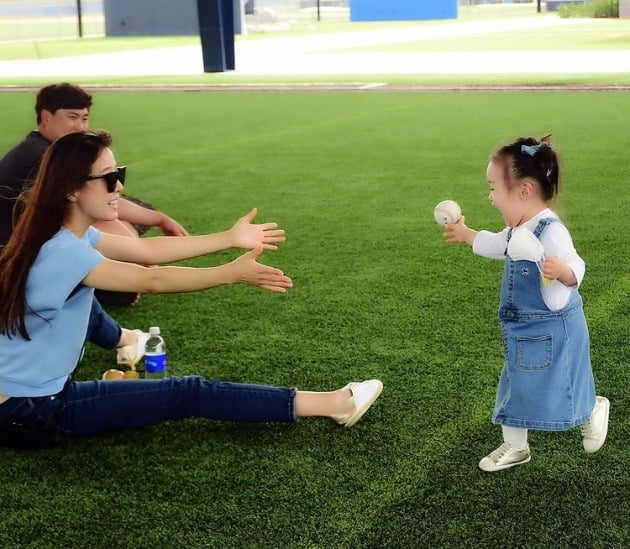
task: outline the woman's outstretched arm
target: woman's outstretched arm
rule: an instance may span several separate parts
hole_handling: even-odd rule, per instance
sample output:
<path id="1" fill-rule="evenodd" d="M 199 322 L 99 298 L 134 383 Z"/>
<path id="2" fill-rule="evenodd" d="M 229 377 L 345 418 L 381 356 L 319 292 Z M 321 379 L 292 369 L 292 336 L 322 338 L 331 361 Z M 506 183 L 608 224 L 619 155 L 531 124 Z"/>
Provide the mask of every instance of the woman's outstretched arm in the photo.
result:
<path id="1" fill-rule="evenodd" d="M 196 268 L 168 266 L 164 267 L 147 267 L 119 261 L 105 260 L 92 269 L 83 280 L 84 285 L 104 290 L 149 293 L 165 293 L 192 292 L 226 284 L 241 283 L 249 284 L 266 290 L 283 293 L 292 287 L 292 281 L 279 269 L 258 263 L 257 258 L 264 251 L 261 245 L 231 262 L 220 266 L 207 268 Z"/>
<path id="2" fill-rule="evenodd" d="M 260 246 L 265 249 L 273 250 L 277 249 L 277 244 L 286 240 L 283 230 L 277 228 L 277 223 L 252 224 L 257 212 L 255 208 L 239 219 L 231 229 L 217 233 L 198 236 L 176 237 L 133 238 L 122 236 L 102 233 L 96 249 L 109 259 L 127 262 L 149 265 L 157 265 L 195 257 L 231 248 L 253 249 Z"/>

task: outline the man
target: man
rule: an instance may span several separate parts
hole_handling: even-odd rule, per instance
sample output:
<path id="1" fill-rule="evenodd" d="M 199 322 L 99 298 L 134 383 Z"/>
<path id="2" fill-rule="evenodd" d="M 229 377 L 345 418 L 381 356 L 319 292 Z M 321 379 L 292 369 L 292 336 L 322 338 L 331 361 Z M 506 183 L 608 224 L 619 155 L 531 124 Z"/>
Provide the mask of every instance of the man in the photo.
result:
<path id="1" fill-rule="evenodd" d="M 13 209 L 16 199 L 28 183 L 34 179 L 42 157 L 49 145 L 58 138 L 69 133 L 88 130 L 92 97 L 79 86 L 63 83 L 42 88 L 37 95 L 35 109 L 37 117 L 37 130 L 30 132 L 23 141 L 6 154 L 0 161 L 0 245 L 5 245 L 12 231 Z M 171 236 L 187 236 L 187 232 L 180 224 L 162 212 L 140 206 L 126 199 L 121 199 L 118 206 L 119 220 L 99 223 L 98 228 L 109 233 L 139 236 L 133 225 L 158 226 L 164 234 Z"/>
<path id="2" fill-rule="evenodd" d="M 44 87 L 38 92 L 35 105 L 37 130 L 30 132 L 25 139 L 0 159 L 0 248 L 5 245 L 11 235 L 15 218 L 19 213 L 19 207 L 15 208 L 18 197 L 29 183 L 34 180 L 42 158 L 49 145 L 58 138 L 70 133 L 88 129 L 92 96 L 80 87 L 65 82 Z M 99 302 L 94 299 L 87 337 L 88 340 L 106 349 L 118 348 L 118 363 L 135 362 L 142 354 L 146 334 L 140 331 L 123 328 L 101 308 Z M 118 204 L 118 220 L 101 222 L 97 226 L 101 231 L 139 237 L 136 226 L 157 226 L 164 234 L 174 236 L 187 236 L 187 232 L 178 222 L 161 212 L 143 207 L 121 197 Z M 115 304 L 133 304 L 138 295 L 107 292 L 99 294 L 101 300 Z"/>

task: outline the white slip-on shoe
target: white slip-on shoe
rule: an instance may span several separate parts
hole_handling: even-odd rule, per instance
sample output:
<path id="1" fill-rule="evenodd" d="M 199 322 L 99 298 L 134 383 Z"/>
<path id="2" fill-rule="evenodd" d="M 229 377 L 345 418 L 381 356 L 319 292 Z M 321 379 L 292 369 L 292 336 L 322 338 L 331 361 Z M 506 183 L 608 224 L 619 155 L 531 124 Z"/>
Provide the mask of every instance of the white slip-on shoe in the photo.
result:
<path id="1" fill-rule="evenodd" d="M 144 355 L 145 344 L 149 337 L 149 334 L 138 329 L 133 330 L 138 336 L 136 343 L 120 347 L 117 350 L 117 364 L 125 364 L 134 367 L 141 360 Z"/>
<path id="2" fill-rule="evenodd" d="M 592 412 L 587 423 L 581 425 L 581 432 L 583 439 L 583 448 L 588 453 L 595 453 L 602 447 L 607 437 L 610 403 L 607 397 L 597 396 L 595 407 Z"/>
<path id="3" fill-rule="evenodd" d="M 488 455 L 481 459 L 479 463 L 479 468 L 487 472 L 493 472 L 509 468 L 529 462 L 531 459 L 531 453 L 528 445 L 523 450 L 512 446 L 509 442 L 505 442 Z"/>
<path id="4" fill-rule="evenodd" d="M 349 389 L 352 394 L 352 399 L 354 406 L 354 410 L 345 414 L 332 414 L 332 419 L 345 427 L 351 427 L 357 423 L 364 414 L 370 407 L 382 392 L 383 385 L 380 380 L 373 379 L 361 382 L 352 382 L 347 384 L 343 389 Z"/>

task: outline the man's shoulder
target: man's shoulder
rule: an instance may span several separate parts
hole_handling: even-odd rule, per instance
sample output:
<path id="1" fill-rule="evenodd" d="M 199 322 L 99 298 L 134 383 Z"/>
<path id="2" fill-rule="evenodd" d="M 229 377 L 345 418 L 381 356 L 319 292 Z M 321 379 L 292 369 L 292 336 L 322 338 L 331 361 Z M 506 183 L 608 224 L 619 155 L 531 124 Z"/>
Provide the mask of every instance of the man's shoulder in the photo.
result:
<path id="1" fill-rule="evenodd" d="M 46 150 L 50 144 L 38 131 L 32 131 L 23 140 L 4 155 L 0 160 L 0 178 L 3 184 L 11 187 L 15 185 L 15 181 L 19 181 L 20 187 L 37 172 L 36 171 Z"/>
<path id="2" fill-rule="evenodd" d="M 40 148 L 44 148 L 44 150 L 51 144 L 49 140 L 44 137 L 41 132 L 37 130 L 32 130 L 34 131 L 29 132 L 23 140 L 24 143 L 27 143 L 34 147 Z"/>
<path id="3" fill-rule="evenodd" d="M 50 144 L 50 142 L 44 138 L 40 132 L 36 131 L 32 131 L 21 141 L 4 155 L 0 160 L 0 165 L 18 158 L 23 158 L 31 156 L 35 158 L 39 161 Z"/>

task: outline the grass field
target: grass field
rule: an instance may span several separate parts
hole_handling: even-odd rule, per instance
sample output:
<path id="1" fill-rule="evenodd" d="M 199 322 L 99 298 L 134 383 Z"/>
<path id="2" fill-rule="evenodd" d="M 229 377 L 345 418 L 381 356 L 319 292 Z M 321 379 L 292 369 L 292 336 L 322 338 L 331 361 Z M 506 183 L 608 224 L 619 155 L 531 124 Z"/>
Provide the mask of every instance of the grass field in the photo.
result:
<path id="1" fill-rule="evenodd" d="M 237 37 L 236 71 L 178 76 L 168 74 L 172 67 L 164 67 L 165 75 L 145 76 L 141 65 L 136 76 L 86 74 L 80 77 L 59 73 L 56 78 L 77 81 L 87 85 L 164 84 L 226 85 L 258 83 L 297 83 L 338 82 L 386 83 L 408 85 L 442 85 L 534 84 L 541 85 L 574 84 L 629 85 L 630 76 L 627 72 L 597 73 L 586 63 L 583 73 L 563 72 L 563 61 L 557 61 L 557 71 L 550 72 L 541 67 L 540 74 L 514 74 L 513 69 L 519 66 L 519 56 L 526 52 L 537 55 L 541 52 L 559 53 L 569 51 L 585 52 L 585 59 L 593 52 L 623 56 L 630 51 L 630 19 L 597 20 L 587 19 L 563 20 L 562 25 L 515 29 L 508 25 L 518 18 L 505 16 L 507 12 L 534 17 L 532 6 L 511 5 L 519 10 L 502 10 L 502 19 L 496 19 L 497 12 L 480 10 L 469 13 L 462 9 L 458 21 L 352 23 L 346 22 L 327 22 L 297 26 L 289 30 L 270 33 L 255 33 Z M 398 55 L 431 54 L 435 52 L 461 53 L 462 57 L 479 52 L 516 52 L 507 74 L 503 61 L 491 60 L 479 74 L 402 74 L 379 74 L 363 74 L 349 66 L 345 74 L 308 74 L 300 75 L 264 73 L 256 74 L 239 74 L 239 46 L 245 46 L 257 41 L 264 48 L 265 40 L 297 35 L 308 41 L 313 37 L 322 37 L 323 44 L 329 34 L 344 35 L 346 39 L 333 48 L 323 50 L 330 54 L 353 54 Z M 33 69 L 30 76 L 16 76 L 10 63 L 15 60 L 41 59 L 192 45 L 199 43 L 199 37 L 172 37 L 90 38 L 47 41 L 0 42 L 0 62 L 9 60 L 0 77 L 0 86 L 41 86 L 50 82 L 50 78 Z M 395 40 L 377 45 L 361 45 L 363 41 L 352 41 L 352 33 L 406 31 L 411 27 L 418 30 L 418 40 L 399 42 Z M 446 25 L 453 31 L 466 29 L 468 23 L 496 21 L 494 32 L 463 34 L 431 34 L 434 28 Z M 544 21 L 557 21 L 555 14 L 542 13 L 538 17 Z M 117 66 L 115 61 L 94 60 L 94 63 L 112 63 Z M 317 51 L 315 40 L 307 47 Z M 303 63 L 310 63 L 307 55 Z M 488 68 L 495 71 L 487 75 Z M 426 27 L 427 35 L 422 32 Z"/>
<path id="2" fill-rule="evenodd" d="M 0 466 L 4 472 L 0 512 L 1 547 L 147 547 L 626 547 L 630 544 L 629 457 L 625 442 L 630 433 L 628 351 L 630 281 L 624 220 L 628 207 L 628 94 L 615 93 L 258 93 L 97 94 L 92 126 L 114 130 L 117 161 L 128 166 L 127 191 L 170 213 L 195 233 L 225 229 L 255 205 L 262 220 L 276 220 L 287 232 L 288 242 L 262 259 L 292 275 L 296 287 L 284 297 L 245 287 L 226 287 L 196 294 L 143 297 L 137 307 L 111 311 L 124 326 L 145 328 L 160 324 L 169 348 L 173 373 L 328 390 L 351 380 L 378 377 L 385 383 L 383 395 L 358 426 L 346 431 L 325 420 L 302 421 L 296 425 L 235 425 L 192 420 L 76 441 L 63 447 L 34 453 L 0 451 Z M 563 154 L 566 186 L 558 206 L 588 267 L 582 291 L 589 323 L 597 389 L 612 401 L 609 438 L 601 452 L 590 456 L 582 452 L 579 433 L 531 433 L 532 463 L 497 475 L 481 473 L 476 462 L 500 442 L 500 429 L 489 422 L 502 356 L 496 312 L 501 264 L 475 257 L 465 246 L 446 246 L 432 218 L 432 206 L 444 197 L 458 199 L 471 227 L 500 230 L 500 217 L 488 202 L 484 170 L 490 149 L 518 135 L 551 134 Z M 32 94 L 0 94 L 0 111 L 15 114 L 4 119 L 0 150 L 5 151 L 32 127 Z M 113 364 L 113 354 L 89 347 L 76 377 L 91 380 Z M 190 265 L 212 265 L 235 257 L 237 251 L 185 262 Z"/>
<path id="3" fill-rule="evenodd" d="M 359 49 L 364 52 L 481 51 L 525 50 L 538 51 L 594 50 L 619 50 L 630 49 L 630 20 L 614 19 L 604 21 L 583 19 L 565 27 L 541 28 L 516 32 L 512 30 L 457 38 L 450 37 L 382 45 L 371 47 L 363 46 Z M 196 36 L 154 37 L 92 37 L 58 40 L 18 41 L 0 42 L 0 59 L 27 59 L 134 50 L 198 44 L 200 39 Z M 301 27 L 288 32 L 278 31 L 270 35 L 274 37 L 360 32 L 381 29 L 403 29 L 413 26 L 419 26 L 417 22 L 373 23 L 325 23 Z M 269 33 L 236 36 L 237 41 L 264 39 L 270 37 Z M 444 23 L 438 20 L 421 23 L 428 28 Z M 459 23 L 468 23 L 471 19 L 461 18 Z M 356 46 L 350 49 L 337 51 L 356 51 Z"/>
<path id="4" fill-rule="evenodd" d="M 542 51 L 623 50 L 630 49 L 630 21 L 624 19 L 596 20 L 582 19 L 578 21 L 573 20 L 570 26 L 515 31 L 509 30 L 458 38 L 448 37 L 441 39 L 383 45 L 377 48 L 366 48 L 361 51 L 389 52 L 432 51 Z"/>

